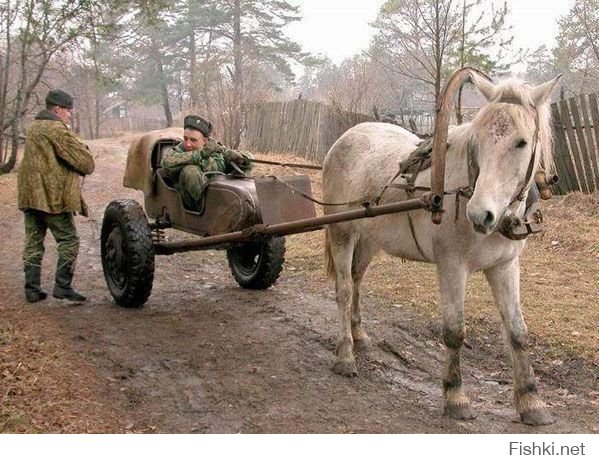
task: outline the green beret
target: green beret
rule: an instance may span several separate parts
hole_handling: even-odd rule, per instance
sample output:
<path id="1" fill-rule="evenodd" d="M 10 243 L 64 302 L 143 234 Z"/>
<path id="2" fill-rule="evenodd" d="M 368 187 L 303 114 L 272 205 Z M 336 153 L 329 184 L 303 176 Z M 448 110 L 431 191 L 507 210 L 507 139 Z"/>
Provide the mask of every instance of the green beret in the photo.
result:
<path id="1" fill-rule="evenodd" d="M 184 129 L 190 128 L 196 130 L 200 131 L 205 137 L 209 137 L 212 132 L 212 125 L 210 122 L 199 116 L 189 115 L 184 118 Z"/>
<path id="2" fill-rule="evenodd" d="M 58 89 L 49 91 L 47 95 L 45 100 L 48 105 L 53 105 L 58 106 L 69 109 L 73 109 L 73 97 L 65 91 Z"/>

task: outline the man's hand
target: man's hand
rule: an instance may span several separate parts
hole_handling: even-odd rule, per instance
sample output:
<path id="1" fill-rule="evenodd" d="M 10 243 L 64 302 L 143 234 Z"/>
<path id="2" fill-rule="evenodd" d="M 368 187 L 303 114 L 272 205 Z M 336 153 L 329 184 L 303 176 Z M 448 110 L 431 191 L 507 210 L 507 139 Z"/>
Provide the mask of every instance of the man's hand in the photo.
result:
<path id="1" fill-rule="evenodd" d="M 191 160 L 193 164 L 198 166 L 202 166 L 203 160 L 202 152 L 200 151 L 194 151 L 191 156 Z"/>
<path id="2" fill-rule="evenodd" d="M 251 161 L 249 157 L 242 153 L 231 153 L 229 157 L 229 161 L 234 163 L 240 167 L 241 168 L 245 168 L 250 166 Z"/>

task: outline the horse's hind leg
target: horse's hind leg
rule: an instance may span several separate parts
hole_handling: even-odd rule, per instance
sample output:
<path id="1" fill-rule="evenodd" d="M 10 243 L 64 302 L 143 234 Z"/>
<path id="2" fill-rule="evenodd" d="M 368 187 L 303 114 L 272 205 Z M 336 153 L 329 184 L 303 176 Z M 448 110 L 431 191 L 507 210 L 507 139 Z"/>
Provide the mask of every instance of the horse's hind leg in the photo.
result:
<path id="1" fill-rule="evenodd" d="M 351 319 L 351 329 L 354 345 L 357 350 L 366 351 L 370 346 L 370 339 L 362 327 L 360 307 L 360 292 L 362 280 L 375 252 L 371 246 L 363 241 L 358 241 L 353 254 L 352 267 L 353 293 Z"/>
<path id="2" fill-rule="evenodd" d="M 330 226 L 327 232 L 329 242 L 331 257 L 333 261 L 335 270 L 336 296 L 340 319 L 337 346 L 337 359 L 333 369 L 336 373 L 347 376 L 358 375 L 353 350 L 353 340 L 351 326 L 351 315 L 353 292 L 352 265 L 352 260 L 356 238 L 350 234 L 343 232 L 334 226 Z"/>
<path id="3" fill-rule="evenodd" d="M 464 267 L 454 262 L 439 263 L 437 270 L 443 316 L 443 338 L 446 349 L 446 363 L 443 381 L 444 403 L 444 414 L 454 419 L 463 420 L 469 420 L 475 417 L 471 409 L 469 401 L 462 389 L 462 379 L 460 365 L 460 352 L 464 338 L 464 330 L 463 311 L 467 273 Z"/>
<path id="4" fill-rule="evenodd" d="M 519 262 L 517 258 L 509 262 L 498 265 L 485 271 L 486 276 L 492 289 L 504 326 L 507 340 L 512 357 L 514 373 L 514 391 L 516 408 L 523 422 L 530 425 L 546 425 L 554 422 L 545 404 L 539 397 L 537 391 L 537 385 L 533 370 L 528 357 L 528 348 L 529 340 L 527 328 L 522 316 L 520 304 L 519 275 Z"/>

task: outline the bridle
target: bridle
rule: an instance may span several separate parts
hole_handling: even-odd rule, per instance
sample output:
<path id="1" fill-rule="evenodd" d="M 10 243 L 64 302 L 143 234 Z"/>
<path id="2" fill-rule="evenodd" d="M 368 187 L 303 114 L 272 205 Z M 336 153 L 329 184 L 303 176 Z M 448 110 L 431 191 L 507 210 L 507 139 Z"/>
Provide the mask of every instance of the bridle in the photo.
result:
<path id="1" fill-rule="evenodd" d="M 496 230 L 506 237 L 513 240 L 520 240 L 527 235 L 518 235 L 513 232 L 512 226 L 524 223 L 524 219 L 517 218 L 510 210 L 511 206 L 526 199 L 533 181 L 539 152 L 538 148 L 539 138 L 539 114 L 536 108 L 531 105 L 531 109 L 534 113 L 535 119 L 535 128 L 532 141 L 532 150 L 530 159 L 522 186 L 516 195 L 510 202 L 502 217 L 497 223 Z M 417 190 L 430 191 L 428 187 L 419 187 L 415 185 L 416 178 L 425 166 L 423 160 L 429 158 L 417 158 L 400 164 L 400 169 L 384 187 L 374 200 L 375 204 L 379 202 L 384 192 L 389 188 L 398 188 L 406 190 L 407 195 L 411 198 L 413 193 Z M 455 195 L 456 199 L 455 216 L 455 221 L 459 219 L 460 197 L 471 198 L 474 193 L 476 182 L 479 175 L 479 169 L 474 149 L 470 144 L 467 157 L 469 185 L 449 191 L 445 191 L 444 195 Z M 426 259 L 425 253 L 417 238 L 412 218 L 408 211 L 408 221 L 415 245 L 421 256 Z M 405 184 L 397 184 L 393 182 L 401 175 L 405 179 L 406 168 L 417 163 L 417 167 Z M 503 97 L 497 102 L 524 105 L 521 101 L 515 98 Z"/>
<path id="2" fill-rule="evenodd" d="M 517 202 L 521 202 L 525 200 L 531 187 L 534 176 L 538 156 L 539 126 L 539 114 L 536 108 L 530 105 L 535 117 L 535 128 L 532 141 L 532 150 L 530 160 L 527 169 L 522 187 L 509 204 L 508 208 Z M 469 146 L 468 153 L 468 174 L 470 190 L 473 194 L 479 173 L 479 169 L 474 150 Z M 496 103 L 506 103 L 510 104 L 523 105 L 521 100 L 511 97 L 503 97 Z"/>

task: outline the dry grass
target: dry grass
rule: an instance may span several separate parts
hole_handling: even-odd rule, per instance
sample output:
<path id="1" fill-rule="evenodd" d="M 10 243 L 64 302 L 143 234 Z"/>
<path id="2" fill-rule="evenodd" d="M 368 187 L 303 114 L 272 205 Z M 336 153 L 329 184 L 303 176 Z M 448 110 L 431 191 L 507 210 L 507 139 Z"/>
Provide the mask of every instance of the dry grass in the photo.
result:
<path id="1" fill-rule="evenodd" d="M 541 342 L 562 356 L 579 356 L 596 362 L 599 358 L 599 304 L 598 300 L 599 252 L 599 194 L 589 195 L 576 193 L 563 197 L 557 197 L 542 204 L 547 229 L 544 233 L 529 239 L 521 260 L 521 284 L 524 313 L 530 332 Z M 364 285 L 364 292 L 380 304 L 382 309 L 407 311 L 412 317 L 435 319 L 439 316 L 435 268 L 431 265 L 400 260 L 381 254 L 371 263 Z M 324 276 L 323 251 L 324 233 L 320 231 L 288 237 L 288 247 L 286 272 L 294 273 L 306 280 L 312 290 L 333 293 L 333 284 Z M 468 284 L 465 317 L 469 332 L 482 334 L 497 330 L 500 324 L 489 288 L 481 272 L 471 276 Z M 303 171 L 311 177 L 314 196 L 321 199 L 320 173 L 311 171 Z M 302 171 L 258 166 L 255 173 L 302 173 Z M 301 158 L 281 155 L 260 155 L 277 161 L 302 162 Z"/>
<path id="2" fill-rule="evenodd" d="M 82 365 L 81 360 L 76 358 L 76 354 L 62 343 L 62 337 L 49 331 L 51 326 L 34 317 L 27 316 L 27 325 L 14 321 L 3 320 L 0 324 L 0 404 L 0 433 L 105 433 L 125 429 L 118 414 L 111 409 L 112 405 L 101 404 L 96 399 L 96 392 L 103 388 L 93 370 Z"/>
<path id="3" fill-rule="evenodd" d="M 100 404 L 97 393 L 105 388 L 105 379 L 100 379 L 94 368 L 88 365 L 72 347 L 70 335 L 60 333 L 50 314 L 33 305 L 24 304 L 21 283 L 17 289 L 13 287 L 14 278 L 12 266 L 0 266 L 0 362 L 0 433 L 101 433 L 125 430 L 121 418 L 112 404 Z M 0 202 L 0 217 L 11 218 L 15 216 L 16 172 L 0 177 L 0 188 L 7 201 Z M 4 263 L 19 259 L 14 245 L 14 232 L 11 228 L 9 246 L 2 250 Z M 10 228 L 22 227 L 22 223 L 4 221 L 6 234 Z"/>

